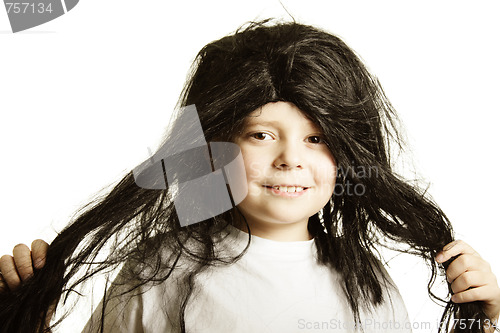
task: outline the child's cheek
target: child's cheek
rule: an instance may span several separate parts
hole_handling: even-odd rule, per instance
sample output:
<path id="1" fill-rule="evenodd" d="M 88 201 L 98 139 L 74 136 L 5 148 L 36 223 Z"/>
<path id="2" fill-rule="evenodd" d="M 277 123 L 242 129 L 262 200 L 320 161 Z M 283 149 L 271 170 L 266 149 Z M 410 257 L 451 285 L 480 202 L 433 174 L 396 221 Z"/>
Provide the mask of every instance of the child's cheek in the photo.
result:
<path id="1" fill-rule="evenodd" d="M 255 162 L 250 162 L 245 165 L 248 184 L 262 178 L 262 168 L 260 164 Z"/>
<path id="2" fill-rule="evenodd" d="M 321 187 L 326 193 L 324 194 L 331 194 L 333 191 L 335 185 L 337 172 L 337 168 L 333 161 L 328 159 L 322 162 L 325 163 L 318 164 L 315 170 L 315 177 L 317 185 Z"/>
<path id="3" fill-rule="evenodd" d="M 263 193 L 263 188 L 260 188 L 256 186 L 249 186 L 248 195 L 246 196 L 251 197 L 260 197 Z"/>

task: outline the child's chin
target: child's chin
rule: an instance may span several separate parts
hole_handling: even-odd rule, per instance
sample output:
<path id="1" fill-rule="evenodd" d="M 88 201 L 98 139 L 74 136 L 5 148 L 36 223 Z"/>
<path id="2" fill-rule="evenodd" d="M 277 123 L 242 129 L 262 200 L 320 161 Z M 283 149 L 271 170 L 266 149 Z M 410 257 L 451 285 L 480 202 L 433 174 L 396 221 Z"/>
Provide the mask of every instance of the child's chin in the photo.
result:
<path id="1" fill-rule="evenodd" d="M 278 223 L 283 224 L 290 224 L 306 220 L 309 218 L 309 214 L 304 214 L 306 210 L 302 209 L 297 209 L 298 207 L 294 209 L 291 207 L 275 207 L 277 208 L 268 214 L 272 219 Z"/>

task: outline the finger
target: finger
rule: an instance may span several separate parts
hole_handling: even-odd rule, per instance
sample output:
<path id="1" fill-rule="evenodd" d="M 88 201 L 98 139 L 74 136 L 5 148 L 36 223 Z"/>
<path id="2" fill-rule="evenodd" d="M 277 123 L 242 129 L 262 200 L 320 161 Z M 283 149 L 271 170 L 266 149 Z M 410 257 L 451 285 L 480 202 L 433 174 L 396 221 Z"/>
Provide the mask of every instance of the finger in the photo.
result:
<path id="1" fill-rule="evenodd" d="M 24 244 L 19 244 L 14 247 L 13 251 L 13 255 L 15 263 L 16 268 L 22 281 L 24 281 L 29 278 L 33 275 L 33 269 L 31 257 L 31 252 L 29 248 Z"/>
<path id="2" fill-rule="evenodd" d="M 31 248 L 31 255 L 33 264 L 36 269 L 40 269 L 44 266 L 48 248 L 49 248 L 49 244 L 44 241 L 40 239 L 39 239 L 32 241 Z"/>
<path id="3" fill-rule="evenodd" d="M 436 256 L 436 261 L 439 263 L 445 262 L 451 258 L 458 255 L 464 254 L 468 254 L 480 257 L 480 255 L 468 244 L 461 240 L 457 240 L 450 243 L 443 247 L 443 250 L 439 252 Z"/>
<path id="4" fill-rule="evenodd" d="M 484 273 L 482 274 L 491 272 L 490 268 L 488 263 L 481 258 L 470 254 L 462 254 L 450 263 L 446 271 L 447 278 L 448 282 L 452 282 L 458 277 L 465 272 L 470 271 L 478 271 Z"/>
<path id="5" fill-rule="evenodd" d="M 477 301 L 486 301 L 490 300 L 493 289 L 490 285 L 484 285 L 484 286 L 473 288 L 454 294 L 451 299 L 455 303 L 463 303 Z"/>
<path id="6" fill-rule="evenodd" d="M 3 277 L 3 279 L 6 283 L 11 291 L 15 290 L 20 286 L 21 280 L 15 267 L 15 263 L 13 257 L 9 255 L 5 255 L 0 258 L 0 271 Z"/>
<path id="7" fill-rule="evenodd" d="M 470 288 L 483 286 L 494 282 L 494 275 L 476 271 L 469 271 L 463 273 L 455 279 L 451 285 L 451 288 L 454 294 L 464 291 L 468 290 Z"/>

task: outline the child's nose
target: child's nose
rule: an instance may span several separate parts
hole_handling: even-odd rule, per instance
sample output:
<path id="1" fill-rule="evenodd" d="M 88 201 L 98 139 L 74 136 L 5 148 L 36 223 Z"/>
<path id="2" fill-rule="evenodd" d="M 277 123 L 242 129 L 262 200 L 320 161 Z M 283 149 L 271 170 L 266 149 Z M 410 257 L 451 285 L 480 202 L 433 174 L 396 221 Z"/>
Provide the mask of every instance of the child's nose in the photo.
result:
<path id="1" fill-rule="evenodd" d="M 288 169 L 303 168 L 303 155 L 300 151 L 300 146 L 292 143 L 285 143 L 280 145 L 278 153 L 276 158 L 274 161 L 274 167 L 282 169 Z"/>

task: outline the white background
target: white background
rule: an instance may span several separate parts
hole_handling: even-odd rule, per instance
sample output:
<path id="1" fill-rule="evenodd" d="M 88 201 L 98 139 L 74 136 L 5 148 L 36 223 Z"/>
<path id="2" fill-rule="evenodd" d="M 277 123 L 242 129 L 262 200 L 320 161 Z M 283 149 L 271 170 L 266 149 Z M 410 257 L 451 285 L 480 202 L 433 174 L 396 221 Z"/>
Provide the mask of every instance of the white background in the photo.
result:
<path id="1" fill-rule="evenodd" d="M 72 11 L 56 20 L 24 32 L 12 34 L 5 11 L 0 10 L 0 139 L 1 161 L 0 205 L 1 211 L 0 253 L 9 253 L 18 242 L 30 243 L 37 237 L 50 242 L 78 208 L 106 185 L 113 184 L 149 155 L 146 147 L 155 148 L 162 136 L 171 111 L 175 105 L 190 64 L 202 46 L 233 31 L 246 21 L 271 17 L 290 18 L 278 1 L 178 1 L 174 4 L 158 0 L 144 1 L 114 0 L 100 1 L 82 0 Z M 413 161 L 420 175 L 431 184 L 429 191 L 452 221 L 458 238 L 464 239 L 491 263 L 496 274 L 500 277 L 500 260 L 495 256 L 498 252 L 498 190 L 500 183 L 498 172 L 500 65 L 500 39 L 499 2 L 493 1 L 413 1 L 283 1 L 284 6 L 300 22 L 318 26 L 338 35 L 359 53 L 373 73 L 377 75 L 404 122 L 412 152 L 405 157 Z M 391 261 L 389 271 L 398 285 L 407 305 L 410 317 L 415 323 L 430 322 L 433 329 L 414 329 L 415 333 L 433 331 L 442 310 L 431 302 L 426 293 L 427 271 L 418 259 L 403 255 Z"/>

